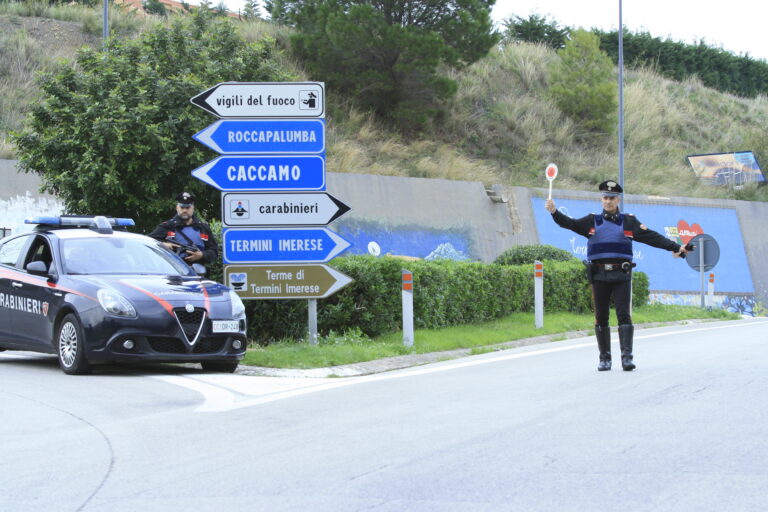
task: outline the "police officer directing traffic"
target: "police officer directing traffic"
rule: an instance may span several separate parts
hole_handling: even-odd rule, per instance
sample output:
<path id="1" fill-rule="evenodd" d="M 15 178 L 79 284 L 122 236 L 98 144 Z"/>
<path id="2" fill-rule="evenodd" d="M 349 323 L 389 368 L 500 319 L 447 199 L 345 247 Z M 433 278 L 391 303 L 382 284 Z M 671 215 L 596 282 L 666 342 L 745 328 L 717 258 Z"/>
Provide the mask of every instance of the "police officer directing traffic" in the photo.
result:
<path id="1" fill-rule="evenodd" d="M 612 361 L 609 323 L 610 301 L 613 296 L 616 311 L 623 370 L 630 371 L 636 367 L 633 361 L 633 326 L 630 313 L 631 299 L 631 273 L 634 266 L 632 244 L 633 240 L 658 248 L 668 250 L 681 257 L 687 252 L 686 248 L 643 225 L 634 215 L 621 213 L 618 207 L 622 187 L 614 181 L 608 180 L 600 184 L 602 214 L 592 213 L 577 219 L 572 218 L 557 210 L 555 203 L 551 198 L 546 201 L 545 207 L 557 224 L 587 238 L 587 276 L 592 286 L 595 315 L 595 331 L 599 352 L 599 371 L 611 370 Z"/>
<path id="2" fill-rule="evenodd" d="M 195 196 L 190 192 L 183 192 L 176 196 L 176 214 L 173 218 L 161 223 L 148 235 L 158 240 L 169 250 L 176 251 L 185 246 L 182 256 L 188 264 L 198 263 L 205 264 L 215 261 L 218 257 L 218 247 L 210 227 L 195 216 Z"/>

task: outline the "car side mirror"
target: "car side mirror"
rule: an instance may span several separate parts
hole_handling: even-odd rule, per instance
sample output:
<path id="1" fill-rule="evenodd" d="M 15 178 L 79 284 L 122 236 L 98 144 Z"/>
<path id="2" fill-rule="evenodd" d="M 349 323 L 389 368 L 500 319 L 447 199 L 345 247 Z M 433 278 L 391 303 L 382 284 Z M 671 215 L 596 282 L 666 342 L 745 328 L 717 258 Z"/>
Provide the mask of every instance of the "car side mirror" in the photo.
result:
<path id="1" fill-rule="evenodd" d="M 207 272 L 207 270 L 205 266 L 201 264 L 197 263 L 193 263 L 192 266 L 193 270 L 195 271 L 197 275 L 202 276 L 204 276 Z"/>
<path id="2" fill-rule="evenodd" d="M 48 267 L 44 262 L 40 261 L 32 261 L 26 265 L 26 269 L 30 274 L 42 276 L 49 276 Z"/>

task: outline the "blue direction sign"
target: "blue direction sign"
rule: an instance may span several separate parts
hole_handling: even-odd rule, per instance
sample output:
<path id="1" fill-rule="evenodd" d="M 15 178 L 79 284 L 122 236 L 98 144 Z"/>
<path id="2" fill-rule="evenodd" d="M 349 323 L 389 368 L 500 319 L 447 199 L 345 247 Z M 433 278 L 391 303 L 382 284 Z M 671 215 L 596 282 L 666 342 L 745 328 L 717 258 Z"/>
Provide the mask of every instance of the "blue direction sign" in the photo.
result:
<path id="1" fill-rule="evenodd" d="M 316 154 L 325 152 L 325 122 L 320 119 L 301 119 L 289 120 L 266 119 L 262 120 L 219 120 L 193 136 L 194 139 L 221 154 Z"/>
<path id="2" fill-rule="evenodd" d="M 325 159 L 319 155 L 297 155 L 293 156 L 221 156 L 192 171 L 193 176 L 222 191 L 284 191 L 307 190 L 314 191 L 325 190 Z"/>
<path id="3" fill-rule="evenodd" d="M 224 263 L 251 263 L 310 262 L 324 263 L 330 260 L 351 246 L 350 242 L 327 228 L 286 228 L 282 229 L 225 229 L 223 235 L 223 255 Z"/>

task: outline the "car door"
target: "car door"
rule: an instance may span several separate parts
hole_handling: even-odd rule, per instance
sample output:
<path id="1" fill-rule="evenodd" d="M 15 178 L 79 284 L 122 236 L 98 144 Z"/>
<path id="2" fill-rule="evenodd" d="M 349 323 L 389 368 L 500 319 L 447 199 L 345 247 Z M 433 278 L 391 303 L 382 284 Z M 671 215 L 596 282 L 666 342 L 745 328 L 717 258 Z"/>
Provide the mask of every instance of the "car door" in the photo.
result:
<path id="1" fill-rule="evenodd" d="M 48 271 L 54 276 L 58 275 L 49 240 L 44 235 L 36 235 L 19 260 L 18 269 L 18 279 L 12 281 L 12 286 L 16 286 L 16 293 L 20 298 L 17 313 L 14 317 L 14 328 L 18 336 L 23 338 L 31 346 L 35 346 L 44 351 L 50 350 L 52 346 L 53 332 L 53 322 L 63 299 L 63 293 L 55 285 L 55 280 L 46 275 L 40 275 L 29 272 L 28 264 L 35 262 L 43 263 Z"/>
<path id="2" fill-rule="evenodd" d="M 16 237 L 4 240 L 0 248 L 0 339 L 4 342 L 15 343 L 20 341 L 16 335 L 14 325 L 14 320 L 16 315 L 17 295 L 19 285 L 15 285 L 18 277 L 17 264 L 23 251 L 32 238 L 29 234 L 23 234 Z"/>

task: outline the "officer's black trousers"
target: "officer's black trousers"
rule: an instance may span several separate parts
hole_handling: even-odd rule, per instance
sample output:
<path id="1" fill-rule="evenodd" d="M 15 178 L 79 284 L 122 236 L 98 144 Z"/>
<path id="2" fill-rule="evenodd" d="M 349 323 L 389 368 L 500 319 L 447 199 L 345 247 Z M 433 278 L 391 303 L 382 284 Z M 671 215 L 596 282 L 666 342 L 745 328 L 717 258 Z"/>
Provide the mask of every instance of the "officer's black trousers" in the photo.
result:
<path id="1" fill-rule="evenodd" d="M 631 280 L 612 282 L 595 280 L 593 284 L 593 299 L 596 322 L 596 326 L 602 326 L 606 327 L 609 325 L 610 303 L 611 295 L 615 304 L 616 313 L 619 325 L 627 324 L 631 324 L 630 306 L 631 300 Z"/>

